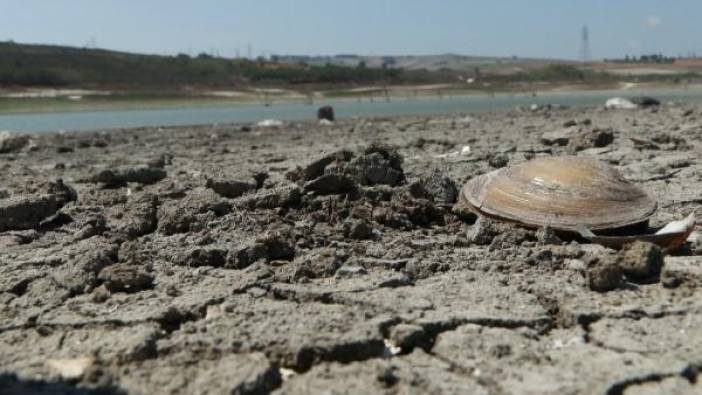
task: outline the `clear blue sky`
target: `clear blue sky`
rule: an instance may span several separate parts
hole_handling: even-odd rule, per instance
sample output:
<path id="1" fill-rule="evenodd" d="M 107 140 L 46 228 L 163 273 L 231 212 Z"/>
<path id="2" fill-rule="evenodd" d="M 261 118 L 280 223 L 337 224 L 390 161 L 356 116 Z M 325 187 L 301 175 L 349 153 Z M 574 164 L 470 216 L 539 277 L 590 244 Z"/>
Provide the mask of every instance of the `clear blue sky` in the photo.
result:
<path id="1" fill-rule="evenodd" d="M 702 1 L 696 0 L 347 0 L 72 0 L 0 0 L 0 40 L 84 46 L 94 40 L 98 47 L 149 53 L 172 54 L 182 52 L 216 51 L 224 56 L 234 56 L 238 48 L 245 56 L 248 44 L 252 44 L 254 56 L 264 53 L 299 54 L 424 54 L 451 53 L 504 56 L 578 58 L 580 34 L 583 24 L 589 25 L 592 56 L 597 58 L 654 52 L 675 55 L 695 52 L 702 55 Z"/>

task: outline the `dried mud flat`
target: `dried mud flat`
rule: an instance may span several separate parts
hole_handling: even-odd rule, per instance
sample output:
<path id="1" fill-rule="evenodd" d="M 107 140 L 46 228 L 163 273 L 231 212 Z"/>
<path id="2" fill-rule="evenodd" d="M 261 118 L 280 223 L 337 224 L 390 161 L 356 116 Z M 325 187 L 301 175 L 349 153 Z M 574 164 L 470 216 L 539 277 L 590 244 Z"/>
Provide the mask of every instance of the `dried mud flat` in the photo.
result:
<path id="1" fill-rule="evenodd" d="M 656 110 L 546 109 L 469 115 L 340 121 L 331 127 L 302 123 L 276 128 L 234 125 L 33 136 L 31 141 L 7 142 L 0 164 L 0 394 L 46 393 L 82 394 L 313 393 L 640 394 L 701 393 L 697 374 L 702 365 L 702 245 L 695 234 L 681 250 L 662 259 L 650 245 L 619 252 L 589 244 L 561 240 L 546 230 L 535 231 L 486 221 L 452 208 L 459 187 L 472 176 L 542 155 L 586 154 L 607 161 L 659 201 L 653 227 L 702 209 L 702 107 L 665 105 Z"/>

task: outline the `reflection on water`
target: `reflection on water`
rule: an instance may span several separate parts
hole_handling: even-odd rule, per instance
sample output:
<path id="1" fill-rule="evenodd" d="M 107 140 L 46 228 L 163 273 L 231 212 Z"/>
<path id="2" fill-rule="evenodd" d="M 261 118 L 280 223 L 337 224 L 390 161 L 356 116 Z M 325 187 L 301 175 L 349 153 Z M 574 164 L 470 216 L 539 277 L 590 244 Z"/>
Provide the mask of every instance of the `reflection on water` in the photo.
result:
<path id="1" fill-rule="evenodd" d="M 64 131 L 86 131 L 147 126 L 166 126 L 245 122 L 256 122 L 264 119 L 295 120 L 305 120 L 314 119 L 317 107 L 306 103 L 285 103 L 267 106 L 257 105 L 246 105 L 142 110 L 0 115 L 0 130 L 9 130 L 27 132 Z M 534 94 L 504 94 L 473 96 L 444 96 L 440 98 L 421 98 L 385 100 L 329 100 L 319 104 L 329 104 L 334 106 L 336 115 L 341 118 L 460 113 L 486 111 L 538 104 L 556 104 L 576 106 L 603 105 L 606 99 L 615 96 L 629 97 L 647 93 L 634 91 L 613 91 L 561 92 Z M 653 95 L 662 101 L 702 102 L 702 90 L 656 91 Z"/>

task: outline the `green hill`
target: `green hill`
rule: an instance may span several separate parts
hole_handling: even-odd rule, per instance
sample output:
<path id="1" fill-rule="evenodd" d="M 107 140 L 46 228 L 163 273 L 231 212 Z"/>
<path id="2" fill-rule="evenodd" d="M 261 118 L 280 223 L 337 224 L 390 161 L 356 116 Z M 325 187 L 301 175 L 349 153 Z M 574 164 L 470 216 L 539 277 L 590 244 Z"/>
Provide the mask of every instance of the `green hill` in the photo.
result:
<path id="1" fill-rule="evenodd" d="M 0 85 L 39 86 L 100 86 L 133 87 L 138 86 L 149 87 L 183 85 L 229 85 L 238 83 L 241 75 L 232 61 L 217 58 L 203 57 L 142 55 L 104 50 L 42 45 L 29 45 L 6 42 L 0 42 Z"/>
<path id="2" fill-rule="evenodd" d="M 168 56 L 134 54 L 114 51 L 60 46 L 19 44 L 11 42 L 0 42 L 0 86 L 43 86 L 50 87 L 69 86 L 135 89 L 167 88 L 176 89 L 186 86 L 205 87 L 224 87 L 258 85 L 272 85 L 368 83 L 397 83 L 432 82 L 453 80 L 453 76 L 447 73 L 359 67 L 348 67 L 335 65 L 313 66 L 287 65 L 212 57 L 204 54 L 194 57 L 186 55 Z"/>

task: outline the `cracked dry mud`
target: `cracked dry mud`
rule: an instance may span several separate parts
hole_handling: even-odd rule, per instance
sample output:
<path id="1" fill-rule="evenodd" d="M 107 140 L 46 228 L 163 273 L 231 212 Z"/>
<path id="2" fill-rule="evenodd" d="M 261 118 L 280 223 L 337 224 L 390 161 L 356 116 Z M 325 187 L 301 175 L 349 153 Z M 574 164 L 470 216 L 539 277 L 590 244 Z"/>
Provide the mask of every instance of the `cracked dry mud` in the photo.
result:
<path id="1" fill-rule="evenodd" d="M 0 394 L 46 393 L 169 394 L 228 393 L 244 394 L 373 393 L 580 394 L 702 393 L 698 373 L 702 366 L 702 246 L 696 233 L 682 249 L 650 267 L 652 276 L 640 277 L 654 262 L 631 262 L 657 253 L 626 253 L 560 238 L 548 229 L 529 230 L 483 220 L 453 207 L 459 187 L 473 176 L 543 155 L 577 154 L 599 158 L 651 193 L 660 203 L 652 227 L 702 210 L 702 107 L 666 105 L 656 110 L 606 111 L 597 108 L 518 110 L 473 115 L 343 120 L 330 127 L 301 122 L 274 129 L 229 125 L 32 136 L 30 143 L 0 156 Z M 626 267 L 638 268 L 637 276 L 627 275 Z"/>

